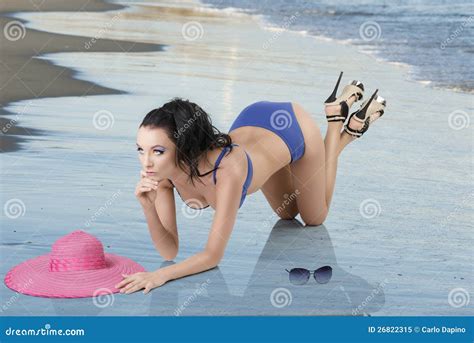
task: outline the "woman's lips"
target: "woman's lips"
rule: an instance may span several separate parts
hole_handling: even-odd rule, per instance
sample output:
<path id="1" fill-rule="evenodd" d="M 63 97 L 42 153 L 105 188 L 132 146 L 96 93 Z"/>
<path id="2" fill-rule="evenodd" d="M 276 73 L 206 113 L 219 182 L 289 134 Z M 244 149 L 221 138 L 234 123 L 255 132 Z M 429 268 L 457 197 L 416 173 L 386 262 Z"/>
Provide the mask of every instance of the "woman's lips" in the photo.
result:
<path id="1" fill-rule="evenodd" d="M 149 175 L 155 175 L 155 172 L 153 172 L 147 171 L 146 174 Z"/>

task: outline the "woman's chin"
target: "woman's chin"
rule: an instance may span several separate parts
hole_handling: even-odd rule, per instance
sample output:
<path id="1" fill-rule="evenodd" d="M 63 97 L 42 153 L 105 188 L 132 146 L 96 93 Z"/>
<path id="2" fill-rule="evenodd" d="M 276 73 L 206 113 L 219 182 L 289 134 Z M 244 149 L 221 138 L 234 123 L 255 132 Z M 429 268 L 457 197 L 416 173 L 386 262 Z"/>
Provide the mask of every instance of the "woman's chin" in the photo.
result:
<path id="1" fill-rule="evenodd" d="M 161 181 L 162 179 L 162 177 L 161 177 L 156 174 L 148 174 L 147 172 L 147 178 L 157 181 Z"/>

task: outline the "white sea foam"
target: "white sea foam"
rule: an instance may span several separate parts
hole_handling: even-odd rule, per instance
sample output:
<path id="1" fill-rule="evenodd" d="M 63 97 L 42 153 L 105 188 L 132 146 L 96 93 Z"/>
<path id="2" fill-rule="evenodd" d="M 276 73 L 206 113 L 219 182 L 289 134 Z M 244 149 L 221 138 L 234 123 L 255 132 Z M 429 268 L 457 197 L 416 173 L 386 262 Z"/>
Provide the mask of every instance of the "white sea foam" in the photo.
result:
<path id="1" fill-rule="evenodd" d="M 414 65 L 404 62 L 392 60 L 386 50 L 382 50 L 378 47 L 374 47 L 366 45 L 361 45 L 361 41 L 358 39 L 343 39 L 331 37 L 324 35 L 313 33 L 307 30 L 295 29 L 291 25 L 287 27 L 283 26 L 284 20 L 275 21 L 271 19 L 271 17 L 265 14 L 259 14 L 255 13 L 255 10 L 245 9 L 237 9 L 233 7 L 216 9 L 224 14 L 228 11 L 234 12 L 236 11 L 245 14 L 252 14 L 252 16 L 258 23 L 263 30 L 274 32 L 280 32 L 284 31 L 293 34 L 315 38 L 320 41 L 325 42 L 333 42 L 337 44 L 354 46 L 355 50 L 374 57 L 376 61 L 381 62 L 404 69 L 408 73 L 413 73 Z M 467 92 L 461 87 L 450 87 L 448 86 L 444 88 L 459 91 Z M 301 13 L 307 15 L 310 13 L 318 13 L 317 10 L 308 11 L 302 8 Z M 330 10 L 325 14 L 332 15 L 336 14 L 335 10 Z M 213 5 L 200 3 L 203 7 L 208 7 Z M 435 82 L 430 79 L 430 86 L 434 86 Z M 405 42 L 401 42 L 398 38 L 396 44 L 401 44 Z M 416 80 L 413 76 L 412 81 Z M 384 40 L 383 36 L 380 41 Z"/>

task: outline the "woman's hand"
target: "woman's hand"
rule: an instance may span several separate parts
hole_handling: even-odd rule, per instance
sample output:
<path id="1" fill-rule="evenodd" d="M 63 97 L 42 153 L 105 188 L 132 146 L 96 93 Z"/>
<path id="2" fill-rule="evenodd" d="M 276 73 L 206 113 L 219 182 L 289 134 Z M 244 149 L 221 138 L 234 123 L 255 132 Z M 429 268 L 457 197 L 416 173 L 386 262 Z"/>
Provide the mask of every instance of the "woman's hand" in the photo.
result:
<path id="1" fill-rule="evenodd" d="M 146 294 L 152 289 L 158 287 L 162 285 L 168 281 L 160 270 L 152 272 L 139 272 L 131 275 L 123 274 L 121 275 L 125 278 L 120 283 L 115 286 L 116 288 L 121 289 L 120 292 L 121 293 L 129 294 L 144 288 L 144 294 Z"/>
<path id="2" fill-rule="evenodd" d="M 147 206 L 154 205 L 156 199 L 157 193 L 156 191 L 158 187 L 158 181 L 152 179 L 147 177 L 146 173 L 142 169 L 140 173 L 141 178 L 136 187 L 135 194 L 141 205 L 145 207 Z"/>

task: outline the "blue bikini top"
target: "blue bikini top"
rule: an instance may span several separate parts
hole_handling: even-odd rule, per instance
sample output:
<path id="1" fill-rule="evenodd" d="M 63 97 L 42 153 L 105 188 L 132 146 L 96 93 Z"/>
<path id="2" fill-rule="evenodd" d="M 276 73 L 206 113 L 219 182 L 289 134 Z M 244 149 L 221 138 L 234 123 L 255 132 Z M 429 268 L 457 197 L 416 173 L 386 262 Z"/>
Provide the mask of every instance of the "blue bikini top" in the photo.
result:
<path id="1" fill-rule="evenodd" d="M 247 194 L 248 188 L 252 180 L 253 174 L 253 165 L 251 160 L 247 152 L 245 152 L 247 157 L 248 165 L 248 167 L 247 176 L 243 186 L 242 194 L 240 203 L 239 208 L 241 207 L 245 199 Z M 218 157 L 214 166 L 214 170 L 213 175 L 214 184 L 216 184 L 216 177 L 217 167 L 218 167 L 228 148 L 232 149 L 232 146 L 238 146 L 238 144 L 236 144 L 232 143 L 232 144 L 225 147 L 222 151 Z"/>
<path id="2" fill-rule="evenodd" d="M 251 183 L 253 175 L 253 165 L 249 155 L 245 152 L 247 157 L 248 167 L 247 176 L 243 186 L 242 194 L 240 203 L 239 208 L 241 207 L 246 197 L 248 189 Z M 215 185 L 217 181 L 216 176 L 217 169 L 222 159 L 225 155 L 228 150 L 232 151 L 232 146 L 238 146 L 238 144 L 232 143 L 232 144 L 225 146 L 219 155 L 214 165 L 213 174 L 213 180 Z M 183 200 L 181 195 L 177 189 L 174 185 L 171 180 L 170 180 L 173 185 L 176 189 L 182 200 L 187 204 L 186 201 Z M 188 205 L 187 206 L 198 210 L 207 208 L 209 205 L 202 208 L 194 208 Z M 210 172 L 203 174 L 206 175 Z"/>

